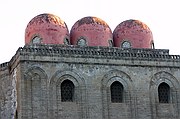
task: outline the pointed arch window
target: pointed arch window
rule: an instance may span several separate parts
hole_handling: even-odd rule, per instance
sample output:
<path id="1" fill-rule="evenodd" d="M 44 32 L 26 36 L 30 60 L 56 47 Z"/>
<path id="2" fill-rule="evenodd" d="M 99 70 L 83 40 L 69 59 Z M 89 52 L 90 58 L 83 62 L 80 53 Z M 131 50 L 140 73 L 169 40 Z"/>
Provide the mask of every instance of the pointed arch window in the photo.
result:
<path id="1" fill-rule="evenodd" d="M 64 102 L 73 102 L 74 94 L 74 89 L 75 87 L 72 81 L 68 80 L 66 80 L 62 82 L 61 85 L 61 101 Z"/>
<path id="2" fill-rule="evenodd" d="M 124 89 L 122 84 L 120 82 L 116 81 L 112 83 L 110 87 L 111 93 L 111 102 L 114 103 L 122 103 L 123 101 L 123 93 Z"/>
<path id="3" fill-rule="evenodd" d="M 158 88 L 158 91 L 159 103 L 169 103 L 170 101 L 170 86 L 166 83 L 161 83 Z"/>

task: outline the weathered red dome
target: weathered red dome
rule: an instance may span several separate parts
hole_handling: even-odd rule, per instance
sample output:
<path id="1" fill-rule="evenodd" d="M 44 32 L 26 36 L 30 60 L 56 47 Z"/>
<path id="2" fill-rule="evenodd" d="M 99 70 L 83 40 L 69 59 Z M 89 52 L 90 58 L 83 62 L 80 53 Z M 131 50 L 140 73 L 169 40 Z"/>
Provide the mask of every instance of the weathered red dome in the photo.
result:
<path id="1" fill-rule="evenodd" d="M 154 46 L 153 40 L 153 36 L 151 31 L 147 25 L 138 20 L 128 20 L 124 21 L 117 26 L 113 32 L 113 38 L 115 47 L 128 48 L 153 48 Z"/>
<path id="2" fill-rule="evenodd" d="M 73 26 L 70 33 L 70 37 L 72 45 L 78 45 L 85 46 L 83 45 L 94 46 L 112 46 L 112 38 L 113 40 L 112 32 L 110 28 L 105 21 L 101 20 L 100 18 L 94 17 L 84 17 L 76 22 Z"/>
<path id="3" fill-rule="evenodd" d="M 35 17 L 29 22 L 25 31 L 25 44 L 41 43 L 44 44 L 60 44 L 69 43 L 69 32 L 66 23 L 63 21 L 58 17 L 52 14 L 50 14 L 44 13 L 46 14 L 42 14 L 38 15 Z"/>

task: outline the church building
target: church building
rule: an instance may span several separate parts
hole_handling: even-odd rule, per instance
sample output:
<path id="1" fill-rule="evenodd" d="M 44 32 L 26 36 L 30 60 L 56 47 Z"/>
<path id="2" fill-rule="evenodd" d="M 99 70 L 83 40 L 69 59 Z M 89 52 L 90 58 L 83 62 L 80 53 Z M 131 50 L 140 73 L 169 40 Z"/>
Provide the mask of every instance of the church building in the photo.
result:
<path id="1" fill-rule="evenodd" d="M 133 19 L 120 22 L 113 31 L 105 21 L 97 17 L 89 16 L 77 20 L 69 31 L 65 22 L 55 15 L 47 13 L 43 13 L 32 18 L 25 29 L 25 46 L 19 47 L 10 61 L 0 64 L 0 119 L 180 119 L 180 55 L 170 55 L 168 49 L 155 49 L 153 35 L 149 27 L 141 21 Z"/>

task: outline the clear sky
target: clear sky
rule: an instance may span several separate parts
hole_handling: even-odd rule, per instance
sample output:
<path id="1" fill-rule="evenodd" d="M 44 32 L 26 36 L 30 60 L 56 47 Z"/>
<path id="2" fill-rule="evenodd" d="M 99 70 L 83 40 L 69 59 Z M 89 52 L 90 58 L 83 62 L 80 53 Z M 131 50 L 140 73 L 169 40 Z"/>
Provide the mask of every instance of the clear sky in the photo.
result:
<path id="1" fill-rule="evenodd" d="M 118 24 L 125 20 L 132 19 L 136 19 L 141 21 L 148 25 L 151 30 L 153 34 L 156 49 L 169 49 L 171 54 L 180 55 L 180 45 L 179 40 L 180 30 L 180 5 L 179 0 L 0 0 L 0 37 L 1 35 L 0 42 L 0 63 L 6 62 L 10 60 L 15 53 L 19 47 L 24 47 L 24 39 L 25 29 L 30 20 L 37 15 L 44 13 L 50 13 L 58 16 L 65 21 L 68 27 L 69 31 L 75 22 L 80 19 L 87 16 L 94 16 L 100 18 L 106 22 L 110 27 L 112 32 Z"/>

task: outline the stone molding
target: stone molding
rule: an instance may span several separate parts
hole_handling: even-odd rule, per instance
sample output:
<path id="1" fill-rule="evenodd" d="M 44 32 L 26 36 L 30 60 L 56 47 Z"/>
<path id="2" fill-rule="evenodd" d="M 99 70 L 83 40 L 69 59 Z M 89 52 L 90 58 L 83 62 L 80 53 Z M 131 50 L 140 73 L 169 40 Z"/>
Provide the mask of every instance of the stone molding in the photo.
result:
<path id="1" fill-rule="evenodd" d="M 180 59 L 180 55 L 171 55 L 169 54 L 169 50 L 165 49 L 127 49 L 129 48 L 125 49 L 115 47 L 95 46 L 89 46 L 81 47 L 83 46 L 65 45 L 41 45 L 43 44 L 39 45 L 35 44 L 37 45 L 26 45 L 23 47 L 19 47 L 15 54 L 10 61 L 11 62 L 8 62 L 0 64 L 0 69 L 6 68 L 10 65 L 15 63 L 20 56 L 43 56 L 58 57 L 62 57 L 89 58 L 108 59 L 119 59 L 134 60 L 138 60 L 157 61 L 167 61 L 169 62 L 178 61 L 179 63 Z"/>
<path id="2" fill-rule="evenodd" d="M 180 95 L 178 93 L 180 89 L 180 85 L 177 79 L 170 73 L 163 71 L 159 72 L 157 72 L 152 78 L 150 82 L 150 88 L 149 86 L 150 94 L 150 102 L 152 107 L 151 110 L 153 119 L 160 118 L 168 117 L 171 118 L 171 117 L 178 118 L 180 117 L 179 112 L 179 106 L 180 108 L 179 101 Z M 170 93 L 171 91 L 170 98 L 170 103 L 159 103 L 158 96 L 158 86 L 163 82 L 167 83 L 170 87 Z"/>

